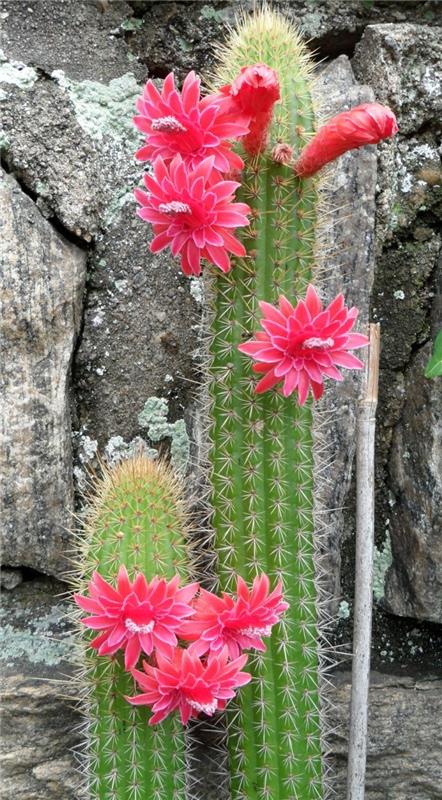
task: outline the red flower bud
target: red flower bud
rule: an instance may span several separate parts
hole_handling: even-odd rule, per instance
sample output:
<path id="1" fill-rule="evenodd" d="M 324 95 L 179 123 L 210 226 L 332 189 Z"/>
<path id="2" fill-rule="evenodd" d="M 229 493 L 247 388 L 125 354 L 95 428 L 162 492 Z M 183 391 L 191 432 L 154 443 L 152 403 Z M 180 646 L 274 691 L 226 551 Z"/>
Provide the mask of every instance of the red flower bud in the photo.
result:
<path id="1" fill-rule="evenodd" d="M 230 84 L 222 87 L 220 91 L 222 96 L 230 98 L 231 103 L 226 110 L 230 113 L 243 114 L 249 118 L 249 133 L 241 139 L 246 152 L 250 155 L 255 155 L 265 148 L 274 105 L 280 98 L 279 80 L 276 72 L 265 64 L 257 64 L 252 66 L 243 67 L 237 78 Z"/>
<path id="2" fill-rule="evenodd" d="M 294 168 L 295 173 L 300 177 L 307 177 L 314 174 L 325 165 L 349 150 L 369 144 L 375 144 L 386 138 L 393 136 L 398 130 L 395 116 L 389 108 L 377 103 L 366 103 L 338 115 L 322 126 L 303 150 Z"/>

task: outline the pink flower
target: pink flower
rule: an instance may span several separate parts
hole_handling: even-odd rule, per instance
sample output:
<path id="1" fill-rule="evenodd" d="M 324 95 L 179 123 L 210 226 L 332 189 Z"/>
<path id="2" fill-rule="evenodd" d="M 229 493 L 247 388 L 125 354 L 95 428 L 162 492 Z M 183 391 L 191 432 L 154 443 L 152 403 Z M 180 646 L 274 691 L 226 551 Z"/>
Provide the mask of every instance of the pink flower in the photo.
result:
<path id="1" fill-rule="evenodd" d="M 141 207 L 137 212 L 141 218 L 152 223 L 155 236 L 150 246 L 151 251 L 155 253 L 170 246 L 173 256 L 180 255 L 183 272 L 187 275 L 199 275 L 201 271 L 201 257 L 226 272 L 231 268 L 229 253 L 243 257 L 246 252 L 244 246 L 233 236 L 232 229 L 249 224 L 246 214 L 250 212 L 249 205 L 232 202 L 235 191 L 240 184 L 233 181 L 222 180 L 214 170 L 214 157 L 205 158 L 192 172 L 188 170 L 179 155 L 167 166 L 161 157 L 154 162 L 154 177 L 144 176 L 145 185 L 149 193 L 136 189 L 135 196 Z"/>
<path id="2" fill-rule="evenodd" d="M 222 598 L 202 589 L 195 605 L 196 614 L 194 618 L 183 623 L 179 634 L 186 640 L 194 642 L 188 650 L 196 655 L 201 656 L 208 652 L 212 654 L 218 653 L 227 647 L 230 659 L 237 658 L 241 653 L 242 649 L 251 648 L 261 651 L 266 649 L 261 637 L 269 636 L 273 625 L 279 622 L 280 616 L 289 606 L 282 598 L 282 585 L 279 581 L 276 587 L 269 595 L 269 578 L 264 574 L 254 579 L 252 589 L 248 588 L 242 577 L 237 577 L 237 595 L 236 600 L 224 592 Z"/>
<path id="3" fill-rule="evenodd" d="M 398 130 L 396 119 L 392 111 L 378 103 L 363 104 L 336 116 L 323 126 L 319 130 L 302 151 L 299 158 L 294 167 L 295 173 L 301 177 L 311 176 L 328 163 L 349 150 L 369 144 L 375 144 L 386 138 L 393 136 Z"/>
<path id="4" fill-rule="evenodd" d="M 181 95 L 175 88 L 174 77 L 172 72 L 165 78 L 161 95 L 150 79 L 145 86 L 143 96 L 138 99 L 136 104 L 139 115 L 134 117 L 134 123 L 146 136 L 146 144 L 135 154 L 139 161 L 154 160 L 159 157 L 170 161 L 175 155 L 180 154 L 187 167 L 192 168 L 208 156 L 214 156 L 214 168 L 222 172 L 243 168 L 243 163 L 239 156 L 232 151 L 227 140 L 241 136 L 248 132 L 247 117 L 226 113 L 225 105 L 210 101 L 210 96 L 200 100 L 200 79 L 191 71 L 184 80 Z"/>
<path id="5" fill-rule="evenodd" d="M 221 96 L 230 98 L 231 104 L 227 109 L 248 115 L 250 119 L 249 126 L 251 131 L 241 140 L 245 150 L 249 155 L 255 155 L 265 148 L 274 105 L 280 98 L 279 80 L 276 72 L 265 64 L 256 64 L 241 69 L 240 73 L 232 83 L 221 88 L 220 92 Z"/>
<path id="6" fill-rule="evenodd" d="M 265 373 L 254 389 L 259 393 L 267 391 L 283 380 L 282 393 L 286 398 L 296 389 L 300 406 L 305 403 L 310 388 L 315 399 L 319 399 L 324 392 L 323 378 L 328 377 L 341 382 L 344 378 L 336 366 L 352 369 L 363 369 L 363 363 L 347 351 L 365 346 L 370 342 L 364 334 L 350 333 L 359 314 L 356 308 L 347 309 L 344 304 L 344 298 L 341 293 L 324 310 L 314 287 L 309 285 L 305 301 L 301 299 L 294 308 L 285 297 L 280 296 L 278 308 L 266 302 L 259 303 L 265 318 L 260 322 L 265 332 L 258 332 L 255 338 L 239 346 L 240 351 L 250 356 L 257 362 L 253 368 L 255 372 Z"/>
<path id="7" fill-rule="evenodd" d="M 177 708 L 180 713 L 181 720 L 184 726 L 191 717 L 196 717 L 201 713 L 211 716 L 217 711 L 224 708 L 227 701 L 235 696 L 235 689 L 248 683 L 251 679 L 250 674 L 240 671 L 247 661 L 247 656 L 241 656 L 233 661 L 229 661 L 227 647 L 216 655 L 210 655 L 206 663 L 187 650 L 177 648 L 170 659 L 157 653 L 157 667 L 153 667 L 143 661 L 144 672 L 133 669 L 132 674 L 144 693 L 125 699 L 133 705 L 146 705 L 152 707 L 154 713 L 149 722 L 151 726 L 163 720 Z"/>
<path id="8" fill-rule="evenodd" d="M 91 642 L 91 646 L 98 650 L 99 655 L 111 655 L 120 649 L 125 649 L 125 669 L 129 670 L 134 667 L 142 651 L 149 656 L 155 648 L 158 654 L 170 655 L 177 644 L 176 632 L 186 618 L 195 612 L 189 603 L 199 588 L 196 582 L 179 589 L 179 576 L 175 577 L 169 581 L 155 577 L 148 583 L 143 573 L 137 574 L 134 581 L 130 581 L 125 567 L 121 565 L 117 578 L 117 588 L 112 587 L 97 571 L 93 573 L 89 586 L 89 596 L 73 595 L 77 605 L 93 615 L 80 620 L 83 624 L 92 629 L 105 631 Z"/>

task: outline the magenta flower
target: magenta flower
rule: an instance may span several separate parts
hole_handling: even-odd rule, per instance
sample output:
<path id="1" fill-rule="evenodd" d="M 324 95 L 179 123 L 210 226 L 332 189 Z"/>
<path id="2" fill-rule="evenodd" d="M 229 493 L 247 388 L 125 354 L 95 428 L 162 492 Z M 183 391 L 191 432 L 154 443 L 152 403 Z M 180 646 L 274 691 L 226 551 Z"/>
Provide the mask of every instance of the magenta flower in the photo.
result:
<path id="1" fill-rule="evenodd" d="M 241 169 L 243 165 L 241 158 L 232 151 L 227 140 L 248 134 L 247 116 L 226 112 L 226 105 L 210 101 L 210 95 L 200 100 L 200 79 L 191 71 L 184 80 L 181 94 L 175 88 L 174 77 L 172 72 L 165 78 L 161 95 L 150 79 L 145 86 L 143 96 L 138 99 L 136 104 L 139 115 L 134 117 L 134 123 L 146 136 L 146 143 L 136 154 L 136 158 L 141 161 L 154 161 L 159 157 L 166 161 L 172 160 L 176 154 L 180 154 L 187 168 L 195 168 L 200 161 L 212 155 L 214 159 L 214 168 L 222 172 Z"/>
<path id="2" fill-rule="evenodd" d="M 160 157 L 154 162 L 154 177 L 145 174 L 144 181 L 149 193 L 136 188 L 135 195 L 141 207 L 138 211 L 139 216 L 152 224 L 155 236 L 150 246 L 151 251 L 155 253 L 170 246 L 173 256 L 180 255 L 183 272 L 187 275 L 200 275 L 202 257 L 225 272 L 231 269 L 229 253 L 243 257 L 247 251 L 232 233 L 237 227 L 248 225 L 247 213 L 251 211 L 247 204 L 233 202 L 234 193 L 240 184 L 233 181 L 222 180 L 214 170 L 214 157 L 205 158 L 194 170 L 189 171 L 178 154 L 168 166 Z"/>
<path id="3" fill-rule="evenodd" d="M 375 144 L 386 138 L 393 136 L 399 130 L 394 113 L 389 108 L 377 103 L 366 103 L 353 108 L 334 117 L 321 127 L 302 151 L 294 169 L 296 174 L 301 177 L 308 177 L 314 174 L 325 165 L 349 150 L 369 144 Z"/>
<path id="4" fill-rule="evenodd" d="M 252 648 L 261 651 L 267 650 L 261 637 L 269 636 L 273 625 L 279 622 L 280 616 L 289 606 L 282 598 L 282 583 L 278 582 L 275 589 L 269 594 L 269 578 L 264 574 L 254 579 L 252 589 L 248 588 L 242 577 L 237 577 L 237 595 L 235 599 L 224 592 L 221 598 L 203 589 L 195 604 L 196 614 L 192 619 L 183 623 L 179 635 L 186 640 L 193 642 L 189 650 L 197 656 L 201 656 L 208 652 L 211 654 L 220 653 L 226 646 L 231 659 L 237 658 L 243 649 Z"/>
<path id="5" fill-rule="evenodd" d="M 130 581 L 125 567 L 121 565 L 117 578 L 117 588 L 112 587 L 97 571 L 93 573 L 89 586 L 89 596 L 74 594 L 74 600 L 84 610 L 93 614 L 89 617 L 84 618 L 80 621 L 91 629 L 104 631 L 90 643 L 102 655 L 111 655 L 121 648 L 125 650 L 125 670 L 133 669 L 142 651 L 149 656 L 155 648 L 157 654 L 170 655 L 177 644 L 176 632 L 184 620 L 195 612 L 189 603 L 199 588 L 195 582 L 179 589 L 179 576 L 175 577 L 169 581 L 155 577 L 148 583 L 142 572 L 137 574 L 134 581 Z"/>
<path id="6" fill-rule="evenodd" d="M 325 376 L 341 382 L 344 378 L 337 368 L 363 369 L 363 363 L 347 351 L 365 346 L 370 342 L 364 334 L 350 333 L 359 314 L 356 308 L 346 309 L 343 295 L 339 294 L 324 310 L 315 289 L 309 285 L 305 301 L 301 299 L 294 308 L 285 297 L 280 296 L 278 308 L 266 302 L 259 303 L 264 316 L 261 324 L 265 332 L 258 332 L 255 338 L 239 346 L 240 351 L 252 357 L 257 362 L 253 367 L 253 371 L 264 374 L 254 390 L 260 393 L 268 390 L 283 381 L 282 392 L 285 398 L 297 390 L 299 404 L 304 405 L 310 389 L 315 399 L 319 399 L 324 392 L 323 380 Z"/>
<path id="7" fill-rule="evenodd" d="M 247 661 L 247 656 L 241 656 L 233 661 L 229 661 L 227 647 L 216 655 L 211 655 L 205 663 L 189 651 L 177 648 L 170 659 L 158 654 L 156 668 L 143 661 L 144 672 L 133 669 L 132 674 L 144 693 L 125 699 L 133 705 L 147 705 L 155 712 L 149 721 L 149 725 L 155 725 L 164 719 L 177 708 L 184 726 L 191 717 L 196 717 L 201 713 L 211 716 L 217 711 L 224 708 L 227 701 L 235 696 L 235 689 L 248 683 L 251 679 L 250 674 L 240 671 Z"/>

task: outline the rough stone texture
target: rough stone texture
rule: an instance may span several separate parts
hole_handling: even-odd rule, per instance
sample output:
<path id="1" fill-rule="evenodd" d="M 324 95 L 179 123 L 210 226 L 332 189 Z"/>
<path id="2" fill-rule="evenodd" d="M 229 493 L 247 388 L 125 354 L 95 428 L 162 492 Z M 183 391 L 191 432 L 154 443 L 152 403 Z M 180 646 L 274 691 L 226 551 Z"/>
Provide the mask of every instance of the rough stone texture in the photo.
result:
<path id="1" fill-rule="evenodd" d="M 2 767 L 2 800 L 11 800 L 19 796 L 28 800 L 78 800 L 77 788 L 80 782 L 71 748 L 78 745 L 80 739 L 78 729 L 80 718 L 74 707 L 78 689 L 66 676 L 73 676 L 72 659 L 75 649 L 70 630 L 64 618 L 67 611 L 66 604 L 54 599 L 54 594 L 63 591 L 63 584 L 39 580 L 25 583 L 4 597 L 1 610 L 2 624 L 0 658 L 2 670 L 1 695 L 3 722 L 0 756 Z"/>
<path id="2" fill-rule="evenodd" d="M 135 0 L 132 4 L 136 13 L 145 12 L 129 41 L 131 49 L 147 66 L 151 75 L 164 77 L 172 66 L 181 76 L 191 69 L 210 70 L 213 64 L 215 47 L 225 36 L 229 25 L 233 24 L 236 16 L 241 12 L 250 13 L 254 6 L 254 0 L 210 2 L 146 2 Z M 303 32 L 312 50 L 319 53 L 321 57 L 337 56 L 344 53 L 350 56 L 366 25 L 384 22 L 398 23 L 418 20 L 427 25 L 434 25 L 438 18 L 438 2 L 362 2 L 358 0 L 317 2 L 310 0 L 277 0 L 268 4 L 287 15 Z"/>
<path id="3" fill-rule="evenodd" d="M 188 380 L 194 373 L 193 351 L 197 348 L 197 305 L 189 290 L 189 283 L 167 254 L 152 256 L 147 248 L 151 230 L 135 215 L 135 204 L 130 201 L 98 241 L 96 251 L 90 263 L 91 270 L 88 296 L 85 308 L 83 336 L 76 360 L 77 414 L 77 427 L 97 439 L 102 449 L 110 437 L 117 435 L 130 439 L 142 431 L 136 419 L 149 395 L 168 396 L 176 415 L 181 416 L 192 392 L 193 382 Z"/>
<path id="4" fill-rule="evenodd" d="M 426 398 L 429 392 L 441 392 L 437 381 L 430 387 L 423 373 L 425 357 L 430 348 L 428 342 L 442 326 L 442 316 L 437 286 L 441 279 L 439 256 L 441 240 L 437 232 L 440 217 L 442 176 L 438 149 L 441 131 L 442 29 L 408 24 L 369 26 L 356 49 L 353 64 L 357 77 L 375 86 L 377 99 L 392 105 L 398 115 L 401 133 L 392 143 L 379 146 L 379 170 L 377 206 L 377 266 L 372 298 L 372 316 L 382 324 L 382 344 L 377 446 L 377 520 L 379 541 L 391 533 L 393 541 L 393 565 L 387 576 L 385 601 L 389 610 L 421 619 L 442 621 L 438 591 L 429 591 L 442 567 L 441 551 L 429 544 L 437 540 L 437 519 L 429 517 L 422 528 L 422 517 L 430 508 L 426 446 L 429 452 L 437 437 L 435 411 L 428 408 L 428 429 L 420 413 L 415 425 L 410 427 L 410 415 L 416 414 L 415 397 Z M 433 474 L 432 491 L 437 498 L 442 492 L 442 476 L 440 471 Z M 412 486 L 408 454 L 412 452 L 415 471 Z M 427 547 L 433 549 L 429 559 Z"/>
<path id="5" fill-rule="evenodd" d="M 18 796 L 40 800 L 78 800 L 80 777 L 76 770 L 77 761 L 72 750 L 81 747 L 80 714 L 74 707 L 78 689 L 72 678 L 72 663 L 76 652 L 71 630 L 64 617 L 66 604 L 53 596 L 61 590 L 61 584 L 40 580 L 25 583 L 7 595 L 2 609 L 5 625 L 0 651 L 2 666 L 2 699 L 4 723 L 1 751 L 3 770 L 2 800 L 14 800 Z M 371 681 L 369 739 L 366 800 L 441 800 L 442 768 L 439 756 L 442 743 L 439 721 L 442 710 L 442 684 L 435 676 L 411 677 L 373 673 Z M 331 698 L 334 707 L 331 722 L 337 729 L 331 741 L 331 764 L 336 773 L 334 782 L 337 800 L 345 800 L 345 784 L 350 676 L 347 672 L 335 675 Z M 211 762 L 204 762 L 199 768 L 209 790 L 206 794 L 207 800 L 219 797 L 219 783 L 214 786 L 213 775 L 205 774 Z"/>
<path id="6" fill-rule="evenodd" d="M 1 331 L 2 347 L 2 453 L 4 549 L 3 554 L 4 563 L 11 566 L 28 566 L 53 574 L 66 569 L 66 548 L 73 504 L 68 380 L 75 338 L 79 328 L 85 271 L 85 254 L 54 231 L 29 197 L 25 195 L 12 177 L 4 175 L 1 185 L 1 254 L 3 275 Z"/>
<path id="7" fill-rule="evenodd" d="M 360 326 L 368 323 L 370 296 L 374 273 L 374 232 L 375 212 L 376 156 L 374 148 L 365 148 L 347 154 L 332 165 L 324 178 L 326 191 L 324 229 L 318 259 L 324 273 L 318 277 L 328 301 L 344 288 L 347 305 L 356 305 L 360 311 Z M 320 471 L 321 501 L 326 513 L 322 520 L 326 526 L 327 584 L 333 599 L 335 610 L 340 592 L 340 547 L 344 524 L 343 510 L 350 490 L 355 449 L 356 407 L 363 374 L 350 371 L 342 384 L 331 383 L 319 408 L 317 425 L 324 448 L 326 466 Z M 350 107 L 373 100 L 372 88 L 357 85 L 348 58 L 342 55 L 324 68 L 319 77 L 317 88 L 321 116 L 327 118 Z M 359 202 L 354 204 L 355 191 Z"/>
<path id="8" fill-rule="evenodd" d="M 421 376 L 431 352 L 432 345 L 428 344 L 418 352 L 407 375 L 405 386 L 405 402 L 400 422 L 395 429 L 390 459 L 390 471 L 395 500 L 392 510 L 390 527 L 393 555 L 393 563 L 387 576 L 386 601 L 391 610 L 403 616 L 411 616 L 438 622 L 442 620 L 442 397 L 440 382 L 436 380 L 422 380 Z"/>

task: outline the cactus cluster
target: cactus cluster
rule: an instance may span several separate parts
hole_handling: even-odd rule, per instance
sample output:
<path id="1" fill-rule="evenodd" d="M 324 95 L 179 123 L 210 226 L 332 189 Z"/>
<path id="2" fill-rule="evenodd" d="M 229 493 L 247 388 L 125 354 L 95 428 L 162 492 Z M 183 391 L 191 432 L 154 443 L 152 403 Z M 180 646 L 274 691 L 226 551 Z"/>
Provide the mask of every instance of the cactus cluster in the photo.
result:
<path id="1" fill-rule="evenodd" d="M 321 800 L 326 790 L 320 674 L 322 661 L 314 484 L 314 447 L 312 401 L 323 395 L 325 378 L 344 380 L 338 368 L 362 368 L 362 363 L 347 351 L 367 344 L 365 335 L 351 333 L 358 311 L 346 308 L 341 294 L 324 308 L 313 285 L 320 213 L 317 181 L 309 176 L 327 161 L 327 138 L 331 158 L 345 150 L 342 141 L 350 130 L 348 148 L 394 133 L 392 118 L 380 107 L 359 109 L 319 134 L 320 154 L 315 149 L 315 117 L 312 96 L 313 64 L 295 29 L 279 15 L 264 9 L 242 22 L 219 54 L 219 67 L 211 93 L 201 98 L 199 78 L 190 72 L 179 93 L 171 73 L 160 92 L 150 80 L 137 104 L 135 123 L 147 138 L 136 158 L 153 162 L 144 179 L 145 189 L 136 189 L 140 217 L 153 225 L 152 253 L 170 246 L 186 275 L 200 275 L 203 261 L 219 268 L 204 276 L 209 304 L 207 385 L 207 476 L 210 487 L 210 538 L 217 595 L 194 584 L 178 590 L 178 580 L 191 578 L 192 560 L 180 486 L 166 466 L 138 458 L 105 473 L 88 515 L 79 589 L 77 604 L 94 615 L 82 621 L 103 633 L 85 646 L 88 695 L 90 788 L 93 800 L 184 799 L 186 789 L 194 790 L 198 776 L 187 777 L 184 726 L 192 716 L 212 716 L 226 707 L 231 800 Z M 136 696 L 129 670 L 142 692 Z M 147 658 L 138 670 L 141 650 Z"/>

